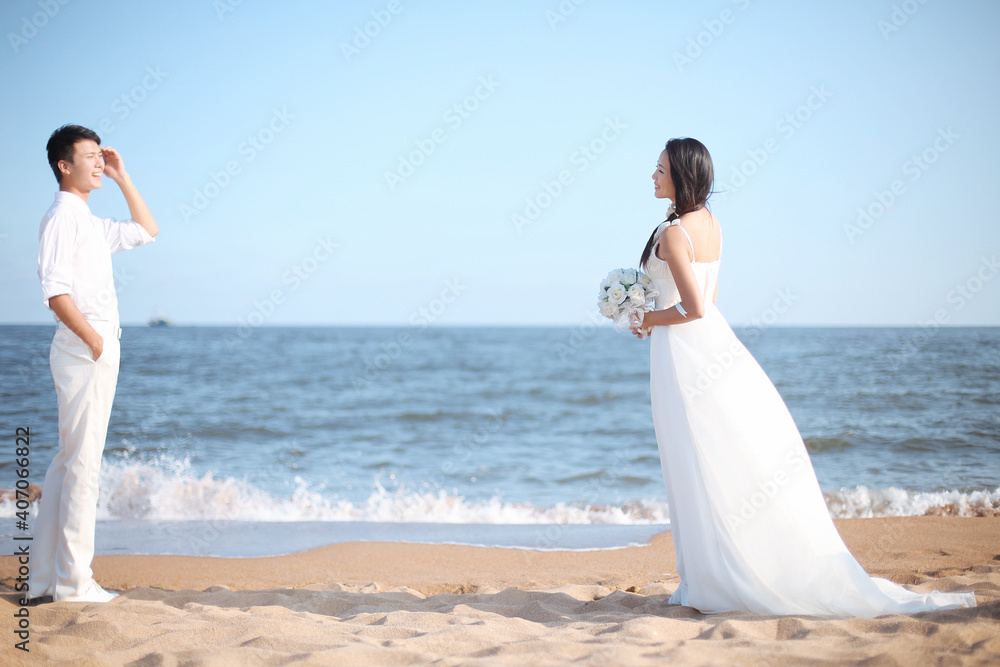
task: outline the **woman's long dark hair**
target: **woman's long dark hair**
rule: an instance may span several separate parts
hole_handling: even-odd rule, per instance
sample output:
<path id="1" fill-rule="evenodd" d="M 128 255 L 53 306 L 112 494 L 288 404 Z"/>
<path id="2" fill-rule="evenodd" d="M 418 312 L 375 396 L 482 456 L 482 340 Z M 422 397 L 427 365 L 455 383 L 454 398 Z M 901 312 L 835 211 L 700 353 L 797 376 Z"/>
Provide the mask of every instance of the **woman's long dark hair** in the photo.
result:
<path id="1" fill-rule="evenodd" d="M 694 138 L 675 138 L 668 141 L 665 147 L 668 156 L 670 173 L 675 189 L 675 211 L 667 218 L 669 222 L 684 214 L 703 208 L 712 192 L 714 173 L 711 157 L 706 147 Z M 644 269 L 653 251 L 656 233 L 655 228 L 649 238 L 641 256 L 640 267 Z"/>

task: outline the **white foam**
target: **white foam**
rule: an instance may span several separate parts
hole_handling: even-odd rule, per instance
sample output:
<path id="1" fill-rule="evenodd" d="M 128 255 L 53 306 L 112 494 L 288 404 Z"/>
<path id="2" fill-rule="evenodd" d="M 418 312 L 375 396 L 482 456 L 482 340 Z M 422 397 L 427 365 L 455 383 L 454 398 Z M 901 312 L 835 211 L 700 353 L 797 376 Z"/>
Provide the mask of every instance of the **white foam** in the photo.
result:
<path id="1" fill-rule="evenodd" d="M 258 488 L 244 480 L 216 476 L 211 472 L 198 476 L 192 471 L 188 461 L 163 459 L 153 464 L 127 461 L 106 462 L 102 468 L 98 518 L 104 520 L 125 519 L 172 520 L 218 519 L 249 521 L 344 521 L 513 524 L 654 524 L 668 522 L 665 503 L 656 501 L 620 507 L 598 507 L 561 503 L 547 507 L 508 501 L 497 497 L 476 501 L 442 491 L 420 492 L 403 489 L 388 491 L 376 478 L 369 496 L 361 503 L 326 495 L 303 479 L 295 477 L 295 489 L 289 497 L 279 497 Z"/>
<path id="2" fill-rule="evenodd" d="M 152 520 L 325 521 L 355 521 L 413 523 L 514 524 L 605 524 L 636 525 L 669 523 L 668 507 L 663 499 L 641 499 L 622 506 L 597 506 L 569 503 L 541 506 L 494 497 L 486 500 L 472 500 L 442 490 L 424 493 L 403 488 L 389 492 L 376 478 L 369 496 L 361 503 L 325 494 L 322 486 L 315 487 L 297 476 L 294 489 L 288 496 L 274 495 L 244 480 L 209 473 L 196 474 L 187 460 L 179 461 L 165 457 L 154 461 L 106 460 L 102 467 L 98 518 L 102 520 L 138 519 Z M 833 518 L 916 516 L 938 512 L 964 516 L 1000 513 L 1000 487 L 994 491 L 911 491 L 897 488 L 871 489 L 861 486 L 824 494 Z M 12 500 L 0 501 L 0 518 L 13 518 L 17 510 Z M 33 505 L 30 512 L 33 518 L 37 511 Z"/>
<path id="3" fill-rule="evenodd" d="M 922 492 L 917 492 L 891 487 L 884 489 L 872 489 L 861 486 L 824 494 L 828 507 L 835 518 L 861 518 L 903 516 L 920 516 L 931 513 L 943 513 L 965 516 L 993 515 L 1000 512 L 1000 489 L 966 492 L 953 490 Z"/>

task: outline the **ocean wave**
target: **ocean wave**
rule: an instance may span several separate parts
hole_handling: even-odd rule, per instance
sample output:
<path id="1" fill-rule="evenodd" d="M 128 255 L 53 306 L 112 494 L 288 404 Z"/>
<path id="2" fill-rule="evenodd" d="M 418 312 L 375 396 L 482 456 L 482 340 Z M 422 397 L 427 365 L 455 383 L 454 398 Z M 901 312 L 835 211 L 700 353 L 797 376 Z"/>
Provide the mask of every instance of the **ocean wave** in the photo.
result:
<path id="1" fill-rule="evenodd" d="M 870 489 L 861 485 L 854 488 L 825 493 L 824 497 L 831 513 L 835 518 L 859 518 L 936 515 L 963 516 L 969 517 L 982 516 L 1000 516 L 1000 489 L 965 492 L 954 490 L 916 492 L 892 487 L 885 489 Z"/>
<path id="2" fill-rule="evenodd" d="M 559 503 L 547 507 L 495 497 L 482 500 L 470 499 L 441 490 L 421 492 L 402 488 L 390 492 L 375 478 L 368 498 L 357 502 L 324 494 L 325 489 L 296 476 L 294 489 L 289 496 L 274 495 L 243 479 L 219 476 L 212 472 L 197 474 L 186 460 L 178 461 L 165 457 L 152 461 L 140 462 L 132 460 L 106 461 L 102 467 L 98 518 L 102 520 L 231 520 L 269 522 L 328 521 L 495 524 L 605 524 L 636 525 L 669 523 L 669 512 L 665 499 L 638 499 L 622 505 L 594 505 L 583 503 Z M 833 518 L 941 515 L 966 516 L 1000 516 L 1000 487 L 993 491 L 914 491 L 895 488 L 875 489 L 859 486 L 823 494 Z M 0 518 L 13 518 L 17 510 L 12 498 L 1 498 Z M 37 513 L 33 503 L 30 514 Z"/>
<path id="3" fill-rule="evenodd" d="M 824 451 L 849 449 L 855 446 L 851 441 L 835 437 L 811 437 L 803 439 L 809 453 Z"/>
<path id="4" fill-rule="evenodd" d="M 459 412 L 443 410 L 436 410 L 420 412 L 411 410 L 403 412 L 392 418 L 403 422 L 434 422 L 452 420 L 457 420 L 457 421 L 481 418 L 481 414 L 475 411 L 463 412 Z"/>
<path id="5" fill-rule="evenodd" d="M 197 520 L 213 519 L 251 521 L 368 521 L 383 522 L 501 524 L 656 524 L 669 522 L 665 501 L 655 501 L 609 506 L 563 503 L 542 507 L 495 497 L 485 500 L 473 500 L 441 490 L 422 492 L 404 489 L 389 491 L 375 478 L 369 497 L 360 502 L 324 495 L 322 486 L 316 487 L 299 477 L 294 478 L 295 490 L 286 498 L 262 490 L 245 480 L 217 476 L 211 472 L 199 475 L 192 470 L 188 461 L 176 461 L 165 458 L 153 463 L 127 461 L 105 462 L 101 475 L 101 494 L 98 510 L 98 519 Z M 6 510 L 0 503 L 0 517 Z"/>

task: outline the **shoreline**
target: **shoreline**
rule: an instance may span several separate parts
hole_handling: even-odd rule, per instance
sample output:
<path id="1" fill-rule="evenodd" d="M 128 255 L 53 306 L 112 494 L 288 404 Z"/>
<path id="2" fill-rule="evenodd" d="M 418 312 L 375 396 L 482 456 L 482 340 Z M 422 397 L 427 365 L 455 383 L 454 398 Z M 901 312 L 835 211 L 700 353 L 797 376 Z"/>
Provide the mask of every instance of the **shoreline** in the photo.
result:
<path id="1" fill-rule="evenodd" d="M 31 654 L 13 649 L 13 633 L 0 649 L 5 664 L 38 664 L 39 660 L 92 664 L 282 665 L 287 664 L 423 664 L 558 665 L 572 662 L 618 665 L 700 664 L 840 664 L 866 661 L 875 664 L 995 664 L 1000 662 L 1000 517 L 921 517 L 835 520 L 836 526 L 853 554 L 871 575 L 891 579 L 921 592 L 974 590 L 978 607 L 865 619 L 754 615 L 744 612 L 704 615 L 691 608 L 666 604 L 677 583 L 671 534 L 662 532 L 644 546 L 598 551 L 542 551 L 452 545 L 375 542 L 341 543 L 286 556 L 239 558 L 175 556 L 98 556 L 93 565 L 96 580 L 122 595 L 105 604 L 61 602 L 30 607 Z M 2 556 L 0 570 L 6 592 L 0 595 L 0 613 L 10 620 L 17 610 L 17 595 L 9 591 L 15 556 Z"/>
<path id="2" fill-rule="evenodd" d="M 152 521 L 118 520 L 97 522 L 97 555 L 163 555 L 231 557 L 260 557 L 290 555 L 332 545 L 363 542 L 429 544 L 568 551 L 621 548 L 646 544 L 654 536 L 670 528 L 666 524 L 494 524 L 346 521 L 312 521 L 272 522 L 233 520 Z"/>
<path id="3" fill-rule="evenodd" d="M 375 582 L 384 587 L 406 586 L 426 594 L 467 592 L 483 587 L 492 589 L 515 588 L 534 590 L 569 584 L 595 584 L 621 590 L 656 583 L 674 584 L 678 581 L 672 536 L 668 530 L 653 537 L 646 545 L 612 550 L 582 551 L 532 551 L 458 545 L 382 542 L 354 542 L 335 544 L 283 556 L 244 558 L 165 556 L 104 556 L 94 559 L 95 578 L 117 589 L 150 584 L 173 589 L 153 573 L 178 586 L 191 587 L 222 585 L 235 590 L 269 587 L 296 587 L 329 583 L 365 585 Z M 1000 567 L 1000 518 L 962 517 L 897 517 L 835 520 L 835 524 L 853 554 L 870 574 L 905 584 L 919 584 L 928 579 L 948 576 L 991 561 Z"/>
<path id="4" fill-rule="evenodd" d="M 94 577 L 105 587 L 120 590 L 151 586 L 169 590 L 198 589 L 221 585 L 233 590 L 318 585 L 326 584 L 404 586 L 429 593 L 466 591 L 477 586 L 537 589 L 569 584 L 592 583 L 619 590 L 653 583 L 677 583 L 672 536 L 668 530 L 655 535 L 646 545 L 606 549 L 572 550 L 515 548 L 380 541 L 357 541 L 338 543 L 279 556 L 239 557 L 154 555 L 98 555 L 93 562 Z M 833 521 L 848 547 L 869 574 L 909 585 L 987 563 L 1000 564 L 1000 517 L 925 516 L 842 519 Z M 15 556 L 0 556 L 0 584 L 8 590 L 17 566 Z"/>

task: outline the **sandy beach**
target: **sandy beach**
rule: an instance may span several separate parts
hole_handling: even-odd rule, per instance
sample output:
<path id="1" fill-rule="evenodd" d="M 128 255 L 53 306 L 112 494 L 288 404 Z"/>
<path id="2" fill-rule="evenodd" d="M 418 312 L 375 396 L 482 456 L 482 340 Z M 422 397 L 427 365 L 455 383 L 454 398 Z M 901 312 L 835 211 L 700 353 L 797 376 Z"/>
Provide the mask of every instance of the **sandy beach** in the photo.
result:
<path id="1" fill-rule="evenodd" d="M 838 520 L 837 526 L 851 550 L 869 572 L 920 590 L 975 591 L 979 607 L 873 619 L 827 619 L 759 616 L 738 612 L 707 616 L 689 608 L 665 604 L 677 584 L 670 533 L 661 534 L 645 546 L 603 551 L 559 552 L 394 543 L 347 543 L 276 558 L 232 559 L 167 556 L 100 556 L 93 563 L 97 581 L 122 595 L 108 604 L 59 603 L 30 607 L 30 654 L 15 649 L 16 635 L 7 631 L 2 664 L 64 663 L 78 665 L 136 665 L 423 664 L 615 664 L 839 664 L 865 660 L 872 664 L 995 664 L 1000 661 L 1000 518 L 925 517 Z M 0 558 L 5 619 L 13 630 L 15 558 Z"/>

